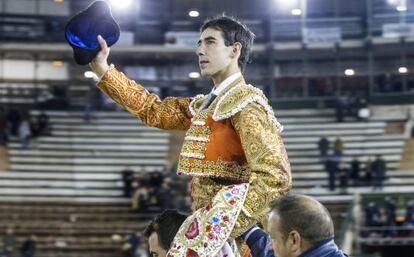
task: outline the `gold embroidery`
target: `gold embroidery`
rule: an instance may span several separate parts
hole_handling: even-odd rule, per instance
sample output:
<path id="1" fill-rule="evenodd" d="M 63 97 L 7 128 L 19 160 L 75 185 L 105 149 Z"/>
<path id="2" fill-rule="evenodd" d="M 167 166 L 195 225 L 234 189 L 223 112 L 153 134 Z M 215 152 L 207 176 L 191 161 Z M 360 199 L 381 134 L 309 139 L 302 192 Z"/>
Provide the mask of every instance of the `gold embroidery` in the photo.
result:
<path id="1" fill-rule="evenodd" d="M 247 166 L 241 166 L 234 162 L 230 163 L 219 159 L 218 161 L 198 160 L 190 159 L 185 157 L 181 157 L 179 161 L 178 168 L 178 172 L 186 174 L 192 173 L 192 174 L 196 173 L 203 174 L 203 176 L 226 177 L 230 179 L 231 177 L 235 180 L 241 182 L 245 182 L 249 181 L 249 175 L 250 173 Z"/>
<path id="2" fill-rule="evenodd" d="M 291 189 L 291 175 L 290 166 L 285 148 L 279 132 L 275 126 L 272 126 L 266 116 L 267 115 L 263 107 L 256 103 L 252 103 L 238 113 L 232 118 L 232 122 L 241 140 L 251 174 L 250 179 L 250 187 L 244 207 L 253 218 L 248 217 L 245 213 L 241 213 L 238 220 L 240 227 L 234 229 L 232 233 L 233 238 L 238 236 L 255 223 L 259 221 L 267 215 L 269 203 L 281 195 L 285 194 Z"/>
<path id="3" fill-rule="evenodd" d="M 263 99 L 263 100 L 267 105 L 267 101 L 266 98 L 262 92 L 258 89 L 247 85 L 243 85 L 236 88 L 229 94 L 224 98 L 220 102 L 216 107 L 217 111 L 217 115 L 221 116 L 232 112 L 244 102 L 249 98 L 251 98 L 255 96 L 257 96 Z"/>
<path id="4" fill-rule="evenodd" d="M 204 126 L 192 125 L 188 131 L 187 130 L 186 136 L 204 137 L 209 137 L 211 134 L 211 130 L 208 126 Z"/>
<path id="5" fill-rule="evenodd" d="M 205 142 L 201 142 L 195 141 L 185 140 L 181 151 L 181 156 L 191 157 L 195 158 L 199 158 L 203 159 L 205 154 L 206 148 L 206 144 Z"/>
<path id="6" fill-rule="evenodd" d="M 189 105 L 192 99 L 190 98 L 168 97 L 161 101 L 157 95 L 150 93 L 143 87 L 134 81 L 127 78 L 123 73 L 118 71 L 114 68 L 110 68 L 97 85 L 101 90 L 143 122 L 150 126 L 170 130 L 187 130 L 190 126 L 192 116 L 189 109 Z"/>

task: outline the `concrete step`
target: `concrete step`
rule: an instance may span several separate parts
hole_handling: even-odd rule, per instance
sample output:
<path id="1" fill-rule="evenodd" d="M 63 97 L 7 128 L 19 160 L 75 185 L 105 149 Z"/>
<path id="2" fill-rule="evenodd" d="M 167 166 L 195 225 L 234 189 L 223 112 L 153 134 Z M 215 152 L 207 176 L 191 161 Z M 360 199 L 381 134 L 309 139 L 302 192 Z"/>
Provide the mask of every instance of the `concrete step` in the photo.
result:
<path id="1" fill-rule="evenodd" d="M 414 139 L 407 139 L 405 142 L 404 150 L 403 150 L 400 167 L 402 169 L 414 169 Z"/>

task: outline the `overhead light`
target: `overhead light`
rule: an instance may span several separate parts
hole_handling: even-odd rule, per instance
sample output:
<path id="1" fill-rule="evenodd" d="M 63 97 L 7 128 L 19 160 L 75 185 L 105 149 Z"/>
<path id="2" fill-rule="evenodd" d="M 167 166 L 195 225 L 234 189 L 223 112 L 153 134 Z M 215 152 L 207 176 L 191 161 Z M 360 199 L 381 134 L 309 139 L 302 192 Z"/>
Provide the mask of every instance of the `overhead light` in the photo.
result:
<path id="1" fill-rule="evenodd" d="M 302 10 L 300 9 L 294 8 L 296 9 L 292 9 L 291 12 L 292 15 L 298 16 L 302 14 Z"/>
<path id="2" fill-rule="evenodd" d="M 299 4 L 298 0 L 276 0 L 276 2 L 277 6 L 278 6 L 286 10 L 287 8 L 287 10 L 296 6 L 299 6 Z"/>
<path id="3" fill-rule="evenodd" d="M 58 67 L 62 67 L 64 63 L 62 60 L 53 60 L 52 63 L 53 66 Z"/>
<path id="4" fill-rule="evenodd" d="M 123 9 L 127 8 L 128 7 L 132 4 L 132 0 L 110 0 L 112 6 L 116 8 Z"/>
<path id="5" fill-rule="evenodd" d="M 396 8 L 396 10 L 400 12 L 404 12 L 407 11 L 407 6 L 405 5 L 398 5 Z"/>
<path id="6" fill-rule="evenodd" d="M 54 0 L 55 3 L 63 3 L 65 1 L 63 0 Z"/>
<path id="7" fill-rule="evenodd" d="M 406 67 L 399 67 L 398 70 L 399 73 L 404 74 L 408 72 L 408 68 Z"/>
<path id="8" fill-rule="evenodd" d="M 198 17 L 199 16 L 199 12 L 196 10 L 193 10 L 189 11 L 188 15 L 191 17 Z"/>
<path id="9" fill-rule="evenodd" d="M 355 75 L 355 71 L 352 69 L 346 69 L 344 72 L 345 75 L 347 76 L 351 76 Z"/>
<path id="10" fill-rule="evenodd" d="M 200 73 L 198 72 L 190 72 L 188 75 L 189 78 L 194 79 L 200 78 Z"/>
<path id="11" fill-rule="evenodd" d="M 394 5 L 398 4 L 398 0 L 387 0 L 387 1 L 389 4 Z"/>

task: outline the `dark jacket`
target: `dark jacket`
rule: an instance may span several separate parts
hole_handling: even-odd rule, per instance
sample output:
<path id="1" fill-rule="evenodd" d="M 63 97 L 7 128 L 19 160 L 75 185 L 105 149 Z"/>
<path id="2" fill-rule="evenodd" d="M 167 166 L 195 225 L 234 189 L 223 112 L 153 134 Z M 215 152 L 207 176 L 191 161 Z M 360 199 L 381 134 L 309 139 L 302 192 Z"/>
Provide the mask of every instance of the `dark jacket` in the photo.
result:
<path id="1" fill-rule="evenodd" d="M 260 229 L 256 229 L 249 235 L 246 242 L 251 252 L 251 257 L 275 257 L 275 254 L 270 244 L 270 239 L 267 233 Z M 333 238 L 328 238 L 317 243 L 313 246 L 301 254 L 300 257 L 349 257 L 339 249 L 335 243 Z M 249 232 L 252 228 L 246 232 L 241 236 L 245 239 Z"/>

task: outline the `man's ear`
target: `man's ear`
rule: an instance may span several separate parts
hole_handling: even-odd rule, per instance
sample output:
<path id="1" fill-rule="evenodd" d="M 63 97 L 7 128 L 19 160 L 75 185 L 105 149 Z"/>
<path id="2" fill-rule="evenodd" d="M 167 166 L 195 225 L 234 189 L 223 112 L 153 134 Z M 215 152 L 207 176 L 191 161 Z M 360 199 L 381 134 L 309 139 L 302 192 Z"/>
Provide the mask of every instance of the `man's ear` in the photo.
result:
<path id="1" fill-rule="evenodd" d="M 300 235 L 297 231 L 291 231 L 289 234 L 289 238 L 290 250 L 293 254 L 294 252 L 294 256 L 297 256 L 301 254 L 302 250 L 301 251 L 302 247 L 303 241 Z"/>
<path id="2" fill-rule="evenodd" d="M 232 46 L 233 50 L 232 48 L 232 53 L 235 57 L 236 55 L 238 56 L 240 55 L 242 47 L 242 44 L 239 42 L 235 42 Z"/>

